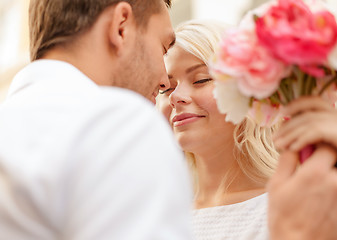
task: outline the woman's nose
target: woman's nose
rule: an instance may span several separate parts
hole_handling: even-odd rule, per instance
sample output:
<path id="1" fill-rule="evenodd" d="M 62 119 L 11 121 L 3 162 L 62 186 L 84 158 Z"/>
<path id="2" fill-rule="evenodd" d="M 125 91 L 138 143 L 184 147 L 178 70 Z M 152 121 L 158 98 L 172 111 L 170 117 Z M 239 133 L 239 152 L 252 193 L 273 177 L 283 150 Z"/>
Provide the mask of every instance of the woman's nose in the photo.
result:
<path id="1" fill-rule="evenodd" d="M 188 88 L 181 86 L 177 85 L 174 90 L 170 95 L 169 97 L 170 103 L 172 107 L 176 107 L 180 104 L 188 104 L 191 100 Z"/>

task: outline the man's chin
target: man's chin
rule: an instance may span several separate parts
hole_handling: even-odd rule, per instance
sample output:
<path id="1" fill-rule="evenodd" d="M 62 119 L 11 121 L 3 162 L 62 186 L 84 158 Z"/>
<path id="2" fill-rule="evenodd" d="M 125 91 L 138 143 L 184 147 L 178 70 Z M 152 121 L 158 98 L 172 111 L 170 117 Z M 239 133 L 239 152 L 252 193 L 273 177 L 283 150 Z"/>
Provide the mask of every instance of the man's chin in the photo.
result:
<path id="1" fill-rule="evenodd" d="M 152 94 L 149 100 L 155 105 L 156 103 L 156 97 L 153 95 Z"/>

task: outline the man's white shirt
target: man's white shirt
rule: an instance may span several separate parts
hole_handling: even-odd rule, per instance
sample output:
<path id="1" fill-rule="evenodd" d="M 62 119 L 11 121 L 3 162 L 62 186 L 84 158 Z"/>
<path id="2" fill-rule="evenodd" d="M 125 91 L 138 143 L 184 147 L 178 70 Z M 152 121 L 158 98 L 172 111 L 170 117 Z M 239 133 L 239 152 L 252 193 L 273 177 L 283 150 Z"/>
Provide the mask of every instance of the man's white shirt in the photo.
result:
<path id="1" fill-rule="evenodd" d="M 168 125 L 151 103 L 135 93 L 121 88 L 99 87 L 76 68 L 64 62 L 49 60 L 40 60 L 30 64 L 15 77 L 9 91 L 8 97 L 0 109 L 0 240 L 70 239 L 75 240 L 97 240 L 104 239 L 127 240 L 190 240 L 189 221 L 192 195 L 188 172 L 182 153 L 178 148 Z"/>

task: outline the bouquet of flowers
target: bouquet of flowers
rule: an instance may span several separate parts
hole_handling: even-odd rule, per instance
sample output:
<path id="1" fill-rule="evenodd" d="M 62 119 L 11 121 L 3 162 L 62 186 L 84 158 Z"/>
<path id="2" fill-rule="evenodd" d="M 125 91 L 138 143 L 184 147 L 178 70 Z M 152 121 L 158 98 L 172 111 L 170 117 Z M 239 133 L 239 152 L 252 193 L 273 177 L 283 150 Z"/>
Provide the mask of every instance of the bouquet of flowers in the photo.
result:
<path id="1" fill-rule="evenodd" d="M 281 108 L 294 99 L 306 95 L 319 95 L 334 103 L 337 99 L 336 95 L 337 83 L 337 27 L 336 20 L 333 14 L 329 12 L 322 2 L 317 0 L 277 0 L 262 6 L 248 13 L 243 19 L 238 27 L 230 29 L 226 32 L 211 63 L 211 72 L 215 79 L 215 88 L 214 92 L 220 112 L 226 113 L 226 120 L 238 124 L 248 115 L 257 121 L 261 126 L 270 125 L 285 117 L 281 115 Z"/>

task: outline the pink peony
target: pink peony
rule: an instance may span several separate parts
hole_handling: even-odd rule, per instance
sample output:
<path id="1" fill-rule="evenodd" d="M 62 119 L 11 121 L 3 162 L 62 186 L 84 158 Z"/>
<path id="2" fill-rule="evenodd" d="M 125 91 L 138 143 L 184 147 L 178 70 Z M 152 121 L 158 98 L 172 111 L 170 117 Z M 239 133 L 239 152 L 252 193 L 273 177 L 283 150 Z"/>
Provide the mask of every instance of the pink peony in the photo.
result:
<path id="1" fill-rule="evenodd" d="M 301 0 L 279 0 L 277 6 L 271 6 L 265 15 L 257 19 L 256 24 L 256 31 L 259 41 L 267 48 L 278 58 L 288 64 L 294 64 L 299 65 L 302 70 L 314 75 L 314 76 L 321 77 L 323 73 L 318 67 L 323 64 L 327 64 L 327 58 L 329 53 L 335 45 L 337 40 L 337 25 L 334 16 L 328 11 L 321 11 L 313 13 L 307 5 Z"/>
<path id="2" fill-rule="evenodd" d="M 280 80 L 287 74 L 286 67 L 282 62 L 276 59 L 264 48 L 258 43 L 256 36 L 253 32 L 247 30 L 233 29 L 227 32 L 226 37 L 220 44 L 220 49 L 218 53 L 217 58 L 213 67 L 214 70 L 237 80 L 238 88 L 245 96 L 250 97 L 252 96 L 258 99 L 261 99 L 269 96 L 277 90 Z"/>

